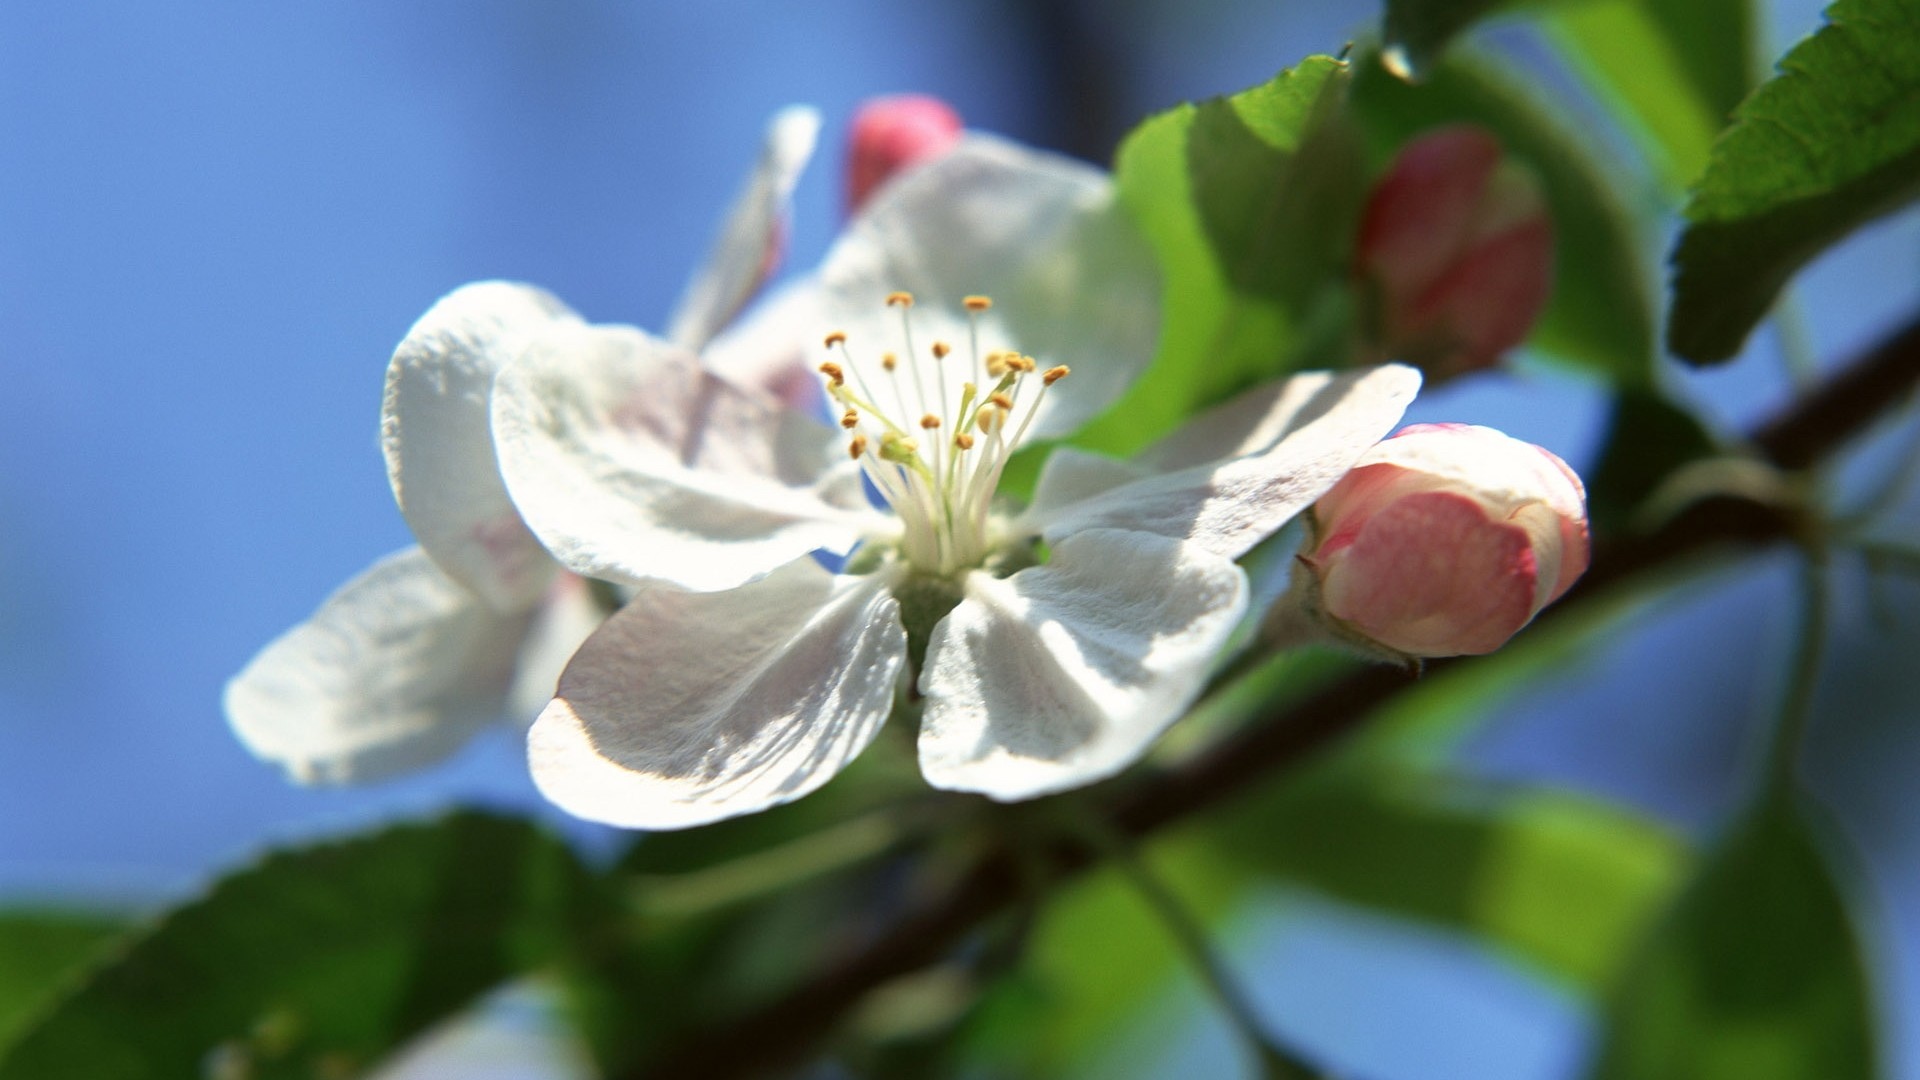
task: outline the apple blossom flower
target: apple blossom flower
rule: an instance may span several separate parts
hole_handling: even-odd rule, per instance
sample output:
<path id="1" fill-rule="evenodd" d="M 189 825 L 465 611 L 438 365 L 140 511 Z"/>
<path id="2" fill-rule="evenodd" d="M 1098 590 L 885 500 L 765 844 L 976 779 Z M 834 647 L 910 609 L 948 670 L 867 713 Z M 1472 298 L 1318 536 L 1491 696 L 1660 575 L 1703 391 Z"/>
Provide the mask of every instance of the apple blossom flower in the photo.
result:
<path id="1" fill-rule="evenodd" d="M 362 781 L 432 762 L 504 717 L 531 717 L 551 695 L 563 664 L 605 613 L 584 581 L 562 570 L 525 526 L 501 477 L 488 415 L 497 374 L 530 342 L 562 329 L 588 326 L 555 297 L 530 285 L 495 281 L 466 285 L 436 303 L 408 332 L 388 367 L 382 410 L 382 444 L 392 491 L 419 545 L 382 559 L 326 600 L 310 619 L 269 644 L 226 686 L 225 709 L 237 736 L 256 755 L 279 764 L 301 783 Z M 689 285 L 671 325 L 678 347 L 704 353 L 713 368 L 778 390 L 795 356 L 784 347 L 798 312 L 792 303 L 774 304 L 741 320 L 740 311 L 779 261 L 791 188 L 812 151 L 819 122 L 812 110 L 795 108 L 775 116 L 759 161 L 729 215 L 711 257 Z"/>
<path id="2" fill-rule="evenodd" d="M 1550 295 L 1553 263 L 1553 230 L 1537 178 L 1525 165 L 1504 156 L 1500 143 L 1484 129 L 1465 124 L 1439 128 L 1408 142 L 1368 196 L 1358 235 L 1354 268 L 1370 307 L 1367 330 L 1371 358 L 1391 357 L 1419 365 L 1433 377 L 1446 377 L 1489 366 L 1526 338 Z"/>
<path id="3" fill-rule="evenodd" d="M 960 116 L 944 101 L 927 95 L 907 94 L 870 98 L 857 109 L 848 138 L 846 172 L 846 209 L 856 213 L 882 183 L 909 167 L 952 149 L 960 140 L 964 129 Z"/>
<path id="4" fill-rule="evenodd" d="M 837 426 L 710 375 L 689 351 L 630 328 L 555 325 L 499 376 L 493 430 L 508 488 L 533 532 L 573 572 L 631 587 L 634 595 L 580 647 L 528 736 L 532 774 L 546 797 L 578 816 L 631 828 L 679 828 L 755 811 L 812 792 L 859 754 L 901 702 L 919 706 L 922 771 L 934 786 L 1017 800 L 1092 782 L 1129 765 L 1191 702 L 1247 604 L 1248 580 L 1233 560 L 1312 502 L 1397 420 L 1420 380 L 1409 367 L 1304 376 L 1240 397 L 1129 462 L 1063 449 L 1048 459 L 1030 505 L 1016 511 L 994 497 L 1003 467 L 1024 441 L 1066 434 L 1114 402 L 1156 346 L 1159 281 L 1150 250 L 1122 213 L 1104 172 L 975 134 L 890 184 L 857 215 L 822 267 L 822 376 Z M 824 568 L 819 551 L 847 554 L 840 573 Z"/>
<path id="5" fill-rule="evenodd" d="M 1484 427 L 1459 424 L 1412 424 L 1366 453 L 1351 472 L 1316 502 L 1310 515 L 1311 533 L 1299 561 L 1294 602 L 1338 639 L 1400 660 L 1493 652 L 1572 585 L 1589 565 L 1589 546 L 1584 491 L 1578 476 L 1552 452 Z"/>

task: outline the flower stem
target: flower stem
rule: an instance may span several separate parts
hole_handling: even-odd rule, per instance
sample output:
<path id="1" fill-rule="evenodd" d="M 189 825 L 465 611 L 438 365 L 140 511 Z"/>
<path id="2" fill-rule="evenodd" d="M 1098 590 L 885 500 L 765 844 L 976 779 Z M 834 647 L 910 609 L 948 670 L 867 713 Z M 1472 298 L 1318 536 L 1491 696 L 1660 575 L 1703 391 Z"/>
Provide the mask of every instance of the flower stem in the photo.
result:
<path id="1" fill-rule="evenodd" d="M 1769 791 L 1783 790 L 1791 784 L 1809 723 L 1823 657 L 1831 607 L 1824 549 L 1816 545 L 1807 548 L 1800 575 L 1801 612 L 1798 635 L 1779 709 L 1765 756 L 1765 782 Z"/>
<path id="2" fill-rule="evenodd" d="M 1078 834 L 1113 865 L 1159 918 L 1254 1059 L 1263 1080 L 1317 1080 L 1322 1075 L 1273 1042 L 1265 1032 L 1257 1014 L 1228 968 L 1212 947 L 1203 928 L 1181 900 L 1144 862 L 1129 840 L 1099 816 L 1074 805 L 1073 824 Z"/>

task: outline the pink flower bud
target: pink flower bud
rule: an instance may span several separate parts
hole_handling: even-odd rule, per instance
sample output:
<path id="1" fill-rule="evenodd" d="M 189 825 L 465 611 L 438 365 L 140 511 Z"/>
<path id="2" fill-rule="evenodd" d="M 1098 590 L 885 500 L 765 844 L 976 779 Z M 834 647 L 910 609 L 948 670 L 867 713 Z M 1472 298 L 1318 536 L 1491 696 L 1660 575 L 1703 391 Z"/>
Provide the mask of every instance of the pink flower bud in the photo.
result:
<path id="1" fill-rule="evenodd" d="M 856 212 L 882 183 L 909 166 L 945 152 L 958 141 L 964 127 L 958 114 L 942 100 L 925 95 L 899 95 L 869 99 L 856 111 L 848 142 L 846 207 L 849 214 Z"/>
<path id="2" fill-rule="evenodd" d="M 1367 334 L 1374 359 L 1400 359 L 1417 364 L 1434 376 L 1445 377 L 1488 366 L 1526 338 L 1550 295 L 1553 259 L 1552 225 L 1537 178 L 1525 165 L 1503 157 L 1501 146 L 1489 132 L 1467 124 L 1433 130 L 1407 144 L 1368 197 L 1356 244 L 1355 271 L 1371 305 Z"/>
<path id="3" fill-rule="evenodd" d="M 1584 489 L 1578 477 L 1553 453 L 1485 427 L 1457 424 L 1413 424 L 1376 446 L 1312 508 L 1309 551 L 1298 558 L 1307 573 L 1305 603 L 1338 638 L 1405 657 L 1433 657 L 1493 652 L 1572 585 L 1588 566 L 1589 548 Z"/>

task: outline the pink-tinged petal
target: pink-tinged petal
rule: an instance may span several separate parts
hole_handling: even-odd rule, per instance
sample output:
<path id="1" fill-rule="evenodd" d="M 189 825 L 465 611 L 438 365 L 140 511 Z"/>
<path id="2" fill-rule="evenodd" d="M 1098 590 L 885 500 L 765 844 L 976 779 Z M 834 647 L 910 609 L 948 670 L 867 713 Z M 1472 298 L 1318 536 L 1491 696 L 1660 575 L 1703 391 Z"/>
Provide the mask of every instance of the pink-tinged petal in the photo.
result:
<path id="1" fill-rule="evenodd" d="M 464 286 L 439 301 L 414 325 L 393 356 L 387 372 L 382 412 L 382 446 L 394 495 L 417 540 L 446 573 L 502 612 L 522 611 L 544 592 L 556 567 L 522 522 L 501 478 L 489 424 L 489 400 L 496 376 L 531 340 L 555 324 L 578 325 L 578 318 L 556 298 L 532 286 L 491 280 Z"/>
<path id="2" fill-rule="evenodd" d="M 1484 366 L 1526 340 L 1552 292 L 1553 237 L 1550 220 L 1541 215 L 1483 241 L 1464 254 L 1451 271 L 1415 300 L 1408 315 L 1408 324 L 1419 333 L 1431 329 L 1457 344 L 1458 355 L 1448 366 L 1461 369 Z"/>
<path id="3" fill-rule="evenodd" d="M 1333 618 L 1335 636 L 1408 656 L 1444 656 L 1491 651 L 1569 587 L 1586 568 L 1589 554 L 1583 489 L 1576 475 L 1551 453 L 1488 428 L 1459 424 L 1413 424 L 1375 447 L 1313 509 L 1313 541 L 1300 558 L 1312 579 L 1301 578 L 1290 610 Z"/>
<path id="4" fill-rule="evenodd" d="M 817 283 L 809 276 L 774 287 L 701 350 L 701 362 L 711 371 L 740 386 L 768 393 L 795 410 L 824 417 L 826 399 L 821 386 L 821 378 L 810 359 L 810 347 L 818 344 L 814 333 L 820 317 Z"/>
<path id="5" fill-rule="evenodd" d="M 494 400 L 494 432 L 507 485 L 526 521 L 556 558 L 580 575 L 632 584 L 658 579 L 701 590 L 729 589 L 817 549 L 846 550 L 861 537 L 886 523 L 867 503 L 858 472 L 834 430 L 763 395 L 745 390 L 703 369 L 690 353 L 629 327 L 574 325 L 535 341 L 498 380 Z"/>
<path id="6" fill-rule="evenodd" d="M 555 695 L 561 673 L 583 642 L 609 615 L 586 580 L 569 573 L 560 573 L 540 603 L 518 657 L 516 675 L 508 697 L 508 718 L 528 726 Z"/>
<path id="7" fill-rule="evenodd" d="M 795 106 L 780 111 L 769 124 L 760 158 L 728 216 L 708 260 L 689 285 L 670 324 L 669 339 L 696 352 L 726 326 L 776 270 L 782 255 L 793 190 L 814 149 L 820 124 L 819 114 L 811 108 Z"/>
<path id="8" fill-rule="evenodd" d="M 906 634 L 883 575 L 834 578 L 809 560 L 799 560 L 742 589 L 715 593 L 687 593 L 660 586 L 642 590 L 587 640 L 561 678 L 558 694 L 528 734 L 533 779 L 549 799 L 576 816 L 628 828 L 674 829 L 749 813 L 798 798 L 825 783 L 868 745 L 891 711 L 905 662 Z"/>
<path id="9" fill-rule="evenodd" d="M 870 357 L 901 347 L 900 310 L 882 303 L 891 292 L 907 291 L 918 299 L 911 312 L 917 342 L 947 341 L 964 350 L 971 338 L 962 300 L 971 294 L 994 298 L 994 307 L 978 316 L 981 350 L 1017 349 L 1036 358 L 1041 368 L 1068 365 L 1074 374 L 1049 390 L 1035 416 L 1030 437 L 1051 437 L 1075 430 L 1114 402 L 1150 360 L 1157 342 L 1160 278 L 1152 251 L 1119 204 L 1109 175 L 1089 165 L 971 132 L 953 149 L 901 175 L 874 195 L 829 252 L 821 270 L 823 320 L 820 331 L 845 331 L 850 349 Z"/>
<path id="10" fill-rule="evenodd" d="M 1402 497 L 1370 518 L 1352 541 L 1323 570 L 1321 600 L 1327 613 L 1389 649 L 1415 656 L 1470 655 L 1494 651 L 1529 621 L 1533 613 L 1538 572 L 1526 529 L 1489 517 L 1483 506 L 1468 496 L 1450 492 L 1430 492 Z"/>
<path id="11" fill-rule="evenodd" d="M 1228 559 L 1240 556 L 1322 496 L 1396 423 L 1421 384 L 1417 370 L 1392 365 L 1336 375 L 1312 373 L 1290 379 L 1283 434 L 1263 452 L 1190 466 L 1111 488 L 1077 503 L 1029 508 L 1015 528 L 1037 532 L 1051 543 L 1088 529 L 1117 527 L 1191 542 Z"/>
<path id="12" fill-rule="evenodd" d="M 224 703 L 229 722 L 242 743 L 258 757 L 282 766 L 293 779 L 306 784 L 364 782 L 428 764 L 452 752 L 476 731 L 500 720 L 531 614 L 497 614 L 470 591 L 450 579 L 417 547 L 381 560 L 328 598 L 310 619 L 269 644 L 225 687 Z"/>
<path id="13" fill-rule="evenodd" d="M 1454 260 L 1472 232 L 1474 215 L 1484 187 L 1500 162 L 1501 146 L 1491 134 L 1474 126 L 1456 125 L 1431 131 L 1407 144 L 1369 196 L 1356 241 L 1357 266 L 1380 282 L 1391 304 L 1422 293 Z"/>
<path id="14" fill-rule="evenodd" d="M 909 167 L 945 153 L 960 140 L 964 126 L 960 117 L 945 101 L 927 95 L 907 94 L 871 98 L 860 106 L 853 119 L 847 145 L 846 182 L 846 208 L 850 214 L 859 210 L 879 186 Z"/>
<path id="15" fill-rule="evenodd" d="M 920 739 L 920 761 L 927 780 L 936 787 L 977 792 L 1002 800 L 1025 799 L 1102 780 L 1139 759 L 1155 739 L 1190 705 L 1247 604 L 1247 578 L 1232 562 L 1196 546 L 1142 533 L 1100 529 L 1066 538 L 1054 548 L 1049 562 L 1000 580 L 979 572 L 967 578 L 964 599 L 932 632 L 920 686 L 925 698 Z"/>

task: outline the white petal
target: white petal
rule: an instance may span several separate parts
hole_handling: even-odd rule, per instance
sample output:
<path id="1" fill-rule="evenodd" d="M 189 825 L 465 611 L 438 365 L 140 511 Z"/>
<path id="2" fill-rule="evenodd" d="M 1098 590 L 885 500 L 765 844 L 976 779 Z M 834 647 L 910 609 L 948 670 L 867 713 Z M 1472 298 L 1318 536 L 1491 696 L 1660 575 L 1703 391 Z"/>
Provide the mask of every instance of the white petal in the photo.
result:
<path id="1" fill-rule="evenodd" d="M 1190 704 L 1247 604 L 1247 578 L 1232 562 L 1194 546 L 1141 533 L 1101 530 L 1073 536 L 1054 548 L 1049 562 L 1000 581 L 980 572 L 969 577 L 965 599 L 932 631 L 921 688 L 926 698 L 919 744 L 923 773 L 935 787 L 980 792 L 1004 801 L 1028 798 L 1094 782 L 1131 764 Z"/>
<path id="2" fill-rule="evenodd" d="M 1119 459 L 1061 444 L 1050 452 L 1043 464 L 1026 515 L 1037 520 L 1044 520 L 1061 509 L 1075 505 L 1117 487 L 1151 476 L 1152 472 L 1133 462 Z"/>
<path id="3" fill-rule="evenodd" d="M 1308 506 L 1348 472 L 1354 462 L 1392 429 L 1417 391 L 1420 379 L 1414 368 L 1390 365 L 1337 375 L 1314 373 L 1293 377 L 1280 401 L 1287 404 L 1283 435 L 1262 453 L 1190 466 L 1114 488 L 1073 505 L 1030 508 L 1017 525 L 1053 541 L 1088 528 L 1123 528 L 1190 541 L 1229 558 L 1238 557 Z M 1221 443 L 1230 448 L 1247 436 L 1230 433 Z M 1168 456 L 1177 462 L 1188 447 L 1177 444 Z M 1310 390 L 1303 402 L 1291 400 L 1299 390 Z"/>
<path id="4" fill-rule="evenodd" d="M 527 726 L 554 696 L 561 673 L 586 638 L 604 621 L 608 614 L 583 578 L 562 572 L 541 602 L 516 661 L 517 673 L 508 696 L 508 718 Z"/>
<path id="5" fill-rule="evenodd" d="M 735 316 L 776 267 L 784 244 L 792 191 L 814 149 L 820 124 L 818 112 L 805 106 L 792 106 L 777 113 L 768 127 L 760 158 L 729 213 L 707 263 L 691 281 L 670 324 L 669 339 L 697 352 Z"/>
<path id="6" fill-rule="evenodd" d="M 663 829 L 693 826 L 787 802 L 820 787 L 864 749 L 889 714 L 905 659 L 905 636 L 896 605 L 880 575 L 835 578 L 805 558 L 739 590 L 692 594 L 661 586 L 643 590 L 587 640 L 562 677 L 558 694 L 528 735 L 533 779 L 549 799 L 576 816 L 625 827 Z"/>
<path id="7" fill-rule="evenodd" d="M 1151 251 L 1119 205 L 1110 179 L 1099 169 L 991 137 L 971 133 L 952 151 L 895 179 L 868 203 L 827 256 L 821 271 L 825 328 L 847 331 L 850 346 L 870 356 L 899 347 L 899 313 L 882 305 L 889 291 L 908 290 L 920 301 L 912 311 L 917 344 L 943 339 L 964 350 L 970 338 L 960 303 L 966 295 L 990 295 L 995 306 L 980 317 L 982 351 L 1011 349 L 1035 356 L 1042 368 L 1067 364 L 1074 374 L 1050 389 L 1032 432 L 1040 438 L 1073 431 L 1114 401 L 1152 357 L 1158 334 L 1159 276 Z"/>
<path id="8" fill-rule="evenodd" d="M 465 588 L 447 578 L 419 548 L 410 548 L 380 561 L 333 594 L 310 619 L 269 644 L 225 688 L 225 710 L 238 738 L 257 756 L 281 765 L 301 783 L 364 782 L 431 762 L 451 752 L 478 729 L 502 718 L 504 698 L 531 615 L 498 615 Z"/>
<path id="9" fill-rule="evenodd" d="M 819 345 L 812 338 L 820 321 L 817 282 L 811 277 L 803 277 L 774 288 L 701 350 L 701 361 L 708 369 L 741 386 L 769 393 L 799 411 L 824 417 L 826 400 L 820 376 L 809 360 L 809 347 Z"/>
<path id="10" fill-rule="evenodd" d="M 501 611 L 523 610 L 545 590 L 555 568 L 551 560 L 522 522 L 501 479 L 489 426 L 489 397 L 496 375 L 531 338 L 556 322 L 577 323 L 577 317 L 556 298 L 532 286 L 492 280 L 464 286 L 439 301 L 412 327 L 388 366 L 382 414 L 382 443 L 392 488 L 403 514 L 421 545 L 446 573 Z"/>
<path id="11" fill-rule="evenodd" d="M 494 398 L 494 432 L 507 484 L 525 520 L 558 560 L 584 576 L 630 583 L 663 580 L 701 590 L 730 588 L 816 549 L 845 550 L 881 518 L 867 503 L 857 472 L 833 430 L 762 395 L 743 390 L 702 369 L 691 354 L 627 326 L 566 326 L 535 342 L 499 377 Z"/>

